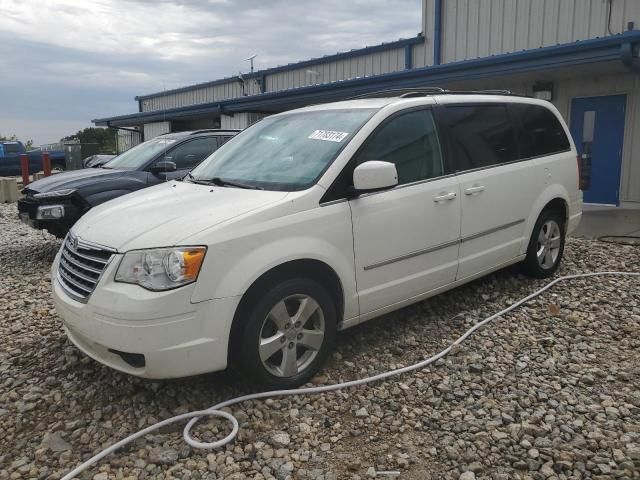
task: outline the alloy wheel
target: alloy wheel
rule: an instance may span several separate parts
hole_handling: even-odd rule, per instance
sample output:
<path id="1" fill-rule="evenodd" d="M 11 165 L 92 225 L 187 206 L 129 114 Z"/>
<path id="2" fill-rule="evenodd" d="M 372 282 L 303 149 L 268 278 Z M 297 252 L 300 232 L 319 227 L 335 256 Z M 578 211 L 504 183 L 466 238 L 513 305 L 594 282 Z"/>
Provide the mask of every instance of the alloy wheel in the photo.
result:
<path id="1" fill-rule="evenodd" d="M 555 220 L 550 219 L 545 222 L 540 229 L 537 241 L 537 247 L 536 252 L 538 263 L 541 268 L 548 269 L 552 268 L 555 264 L 559 256 L 561 244 L 561 231 L 559 226 Z"/>
<path id="2" fill-rule="evenodd" d="M 318 302 L 308 295 L 299 294 L 288 296 L 274 305 L 269 312 L 264 320 L 260 331 L 259 346 L 259 355 L 265 369 L 273 375 L 280 377 L 292 377 L 302 372 L 311 364 L 318 354 L 322 346 L 325 335 L 325 321 L 323 312 Z"/>

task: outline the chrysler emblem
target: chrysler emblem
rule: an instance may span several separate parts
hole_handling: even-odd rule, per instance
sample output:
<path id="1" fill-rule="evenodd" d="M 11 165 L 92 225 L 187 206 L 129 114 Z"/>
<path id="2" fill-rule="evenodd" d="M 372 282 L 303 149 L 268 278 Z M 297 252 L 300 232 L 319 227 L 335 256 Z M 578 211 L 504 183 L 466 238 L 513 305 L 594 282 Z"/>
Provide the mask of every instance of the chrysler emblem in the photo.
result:
<path id="1" fill-rule="evenodd" d="M 74 249 L 78 249 L 79 241 L 78 237 L 74 237 L 73 240 L 73 245 Z"/>

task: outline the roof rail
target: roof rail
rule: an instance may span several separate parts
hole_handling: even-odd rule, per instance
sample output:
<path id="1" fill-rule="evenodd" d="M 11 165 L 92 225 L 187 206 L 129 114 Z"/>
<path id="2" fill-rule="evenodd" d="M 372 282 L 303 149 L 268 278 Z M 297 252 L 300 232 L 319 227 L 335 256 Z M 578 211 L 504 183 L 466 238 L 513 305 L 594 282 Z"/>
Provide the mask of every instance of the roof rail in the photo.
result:
<path id="1" fill-rule="evenodd" d="M 485 89 L 483 90 L 461 91 L 451 91 L 450 93 L 460 94 L 460 93 L 483 94 L 505 95 L 520 96 L 517 94 L 515 94 L 509 90 L 503 89 Z"/>
<path id="2" fill-rule="evenodd" d="M 207 133 L 226 132 L 238 132 L 242 131 L 240 129 L 224 128 L 213 128 L 209 129 L 202 129 L 191 131 L 189 134 L 191 135 L 203 133 Z"/>
<path id="3" fill-rule="evenodd" d="M 450 90 L 439 87 L 420 87 L 418 88 L 402 88 L 377 91 L 350 97 L 349 100 L 371 98 L 381 98 L 390 97 L 409 98 L 426 96 L 430 95 L 451 94 L 481 94 L 504 95 L 516 95 L 508 90 L 493 89 L 481 90 L 470 90 L 466 91 L 454 90 Z"/>
<path id="4" fill-rule="evenodd" d="M 446 93 L 446 90 L 440 87 L 422 87 L 420 88 L 403 88 L 383 90 L 371 92 L 350 97 L 349 100 L 355 99 L 374 98 L 381 98 L 397 96 L 399 97 L 412 96 L 418 96 L 425 95 Z"/>

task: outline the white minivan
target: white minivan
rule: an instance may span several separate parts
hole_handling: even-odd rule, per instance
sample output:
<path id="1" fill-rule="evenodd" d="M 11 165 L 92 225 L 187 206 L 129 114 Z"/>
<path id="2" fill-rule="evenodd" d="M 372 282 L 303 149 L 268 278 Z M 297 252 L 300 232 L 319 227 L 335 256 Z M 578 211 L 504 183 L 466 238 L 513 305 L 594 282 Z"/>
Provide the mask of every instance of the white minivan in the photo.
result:
<path id="1" fill-rule="evenodd" d="M 533 277 L 552 276 L 561 261 L 566 236 L 580 221 L 582 205 L 576 150 L 559 112 L 548 102 L 518 96 L 424 90 L 318 105 L 270 116 L 240 133 L 197 167 L 182 181 L 172 181 L 113 200 L 89 211 L 70 231 L 52 265 L 52 286 L 56 307 L 69 339 L 87 355 L 115 369 L 146 378 L 182 377 L 236 366 L 246 378 L 269 388 L 293 387 L 308 381 L 321 367 L 333 347 L 337 331 L 419 301 L 517 262 Z"/>

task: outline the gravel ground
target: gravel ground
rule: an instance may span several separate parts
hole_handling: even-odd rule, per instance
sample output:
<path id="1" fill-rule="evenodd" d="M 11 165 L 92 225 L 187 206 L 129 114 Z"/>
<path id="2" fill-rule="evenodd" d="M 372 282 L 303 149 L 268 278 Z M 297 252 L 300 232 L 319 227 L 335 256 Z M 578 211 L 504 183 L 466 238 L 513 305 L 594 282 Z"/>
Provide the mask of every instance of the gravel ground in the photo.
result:
<path id="1" fill-rule="evenodd" d="M 193 451 L 181 442 L 181 426 L 170 427 L 134 443 L 81 477 L 95 480 L 148 478 L 217 479 L 362 479 L 374 477 L 376 471 L 399 471 L 401 479 L 640 479 L 640 280 L 634 278 L 582 279 L 559 286 L 474 335 L 466 344 L 431 368 L 366 387 L 318 396 L 250 402 L 232 409 L 242 426 L 238 440 L 220 452 Z M 14 205 L 0 205 L 0 478 L 59 478 L 80 462 L 110 443 L 163 418 L 208 406 L 250 390 L 231 375 L 222 373 L 169 382 L 146 381 L 115 372 L 85 357 L 66 340 L 49 296 L 49 267 L 60 242 L 19 224 Z M 443 348 L 470 325 L 541 286 L 545 282 L 522 278 L 513 267 L 419 304 L 362 325 L 340 335 L 337 351 L 314 384 L 329 383 L 361 377 L 418 361 Z M 560 274 L 609 269 L 640 271 L 640 248 L 570 239 Z M 195 430 L 201 439 L 211 440 L 228 431 L 224 422 L 204 421 Z"/>

